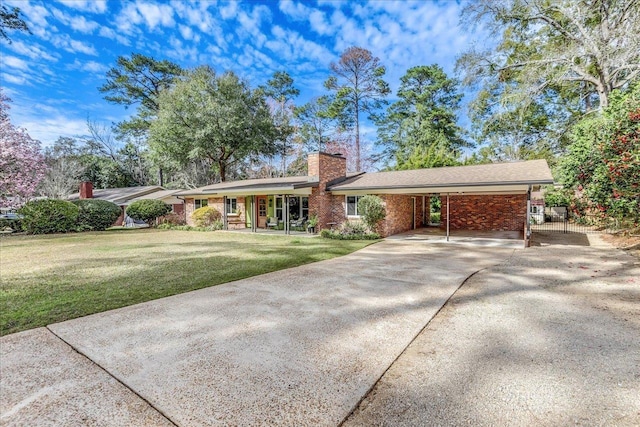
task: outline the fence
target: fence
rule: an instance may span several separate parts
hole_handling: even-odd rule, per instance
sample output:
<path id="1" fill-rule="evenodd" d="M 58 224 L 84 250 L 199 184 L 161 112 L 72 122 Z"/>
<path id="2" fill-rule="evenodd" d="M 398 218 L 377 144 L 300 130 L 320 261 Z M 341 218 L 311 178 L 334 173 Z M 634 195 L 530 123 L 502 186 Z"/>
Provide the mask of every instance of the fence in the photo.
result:
<path id="1" fill-rule="evenodd" d="M 543 212 L 540 210 L 532 211 L 531 216 L 531 230 L 535 232 L 583 233 L 581 234 L 598 233 L 611 233 L 619 228 L 614 220 L 605 220 L 601 216 L 590 214 L 576 215 L 563 206 L 545 207 Z"/>

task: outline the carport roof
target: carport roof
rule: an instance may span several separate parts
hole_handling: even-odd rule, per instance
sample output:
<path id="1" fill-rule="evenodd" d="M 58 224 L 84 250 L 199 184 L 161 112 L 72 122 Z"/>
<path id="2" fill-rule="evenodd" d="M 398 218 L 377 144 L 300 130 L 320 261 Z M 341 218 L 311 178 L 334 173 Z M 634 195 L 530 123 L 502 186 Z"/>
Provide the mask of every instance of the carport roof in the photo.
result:
<path id="1" fill-rule="evenodd" d="M 483 187 L 488 188 L 510 187 L 547 184 L 553 184 L 553 178 L 546 160 L 538 160 L 478 165 L 435 168 L 371 173 L 365 173 L 345 180 L 330 186 L 329 190 L 333 192 L 345 192 L 378 190 L 382 192 L 386 190 L 424 190 L 437 189 L 440 193 L 449 188 L 453 191 Z"/>

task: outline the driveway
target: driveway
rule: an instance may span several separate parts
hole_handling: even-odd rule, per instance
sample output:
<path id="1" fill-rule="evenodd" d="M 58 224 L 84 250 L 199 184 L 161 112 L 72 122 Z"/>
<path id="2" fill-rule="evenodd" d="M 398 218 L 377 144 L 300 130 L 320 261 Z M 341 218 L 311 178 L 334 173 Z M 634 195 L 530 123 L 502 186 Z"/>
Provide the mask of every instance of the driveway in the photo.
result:
<path id="1" fill-rule="evenodd" d="M 494 425 L 535 426 L 583 425 L 640 426 L 640 260 L 602 244 L 598 237 L 582 235 L 583 239 L 562 240 L 562 245 L 542 243 L 525 251 L 517 251 L 506 261 L 474 275 L 451 299 L 445 307 L 391 367 L 346 422 L 345 426 Z"/>
<path id="2" fill-rule="evenodd" d="M 347 256 L 123 308 L 1 338 L 0 421 L 3 425 L 245 425 L 268 424 L 336 426 L 344 420 L 467 277 L 482 269 L 504 262 L 514 253 L 513 248 L 442 244 L 402 239 L 384 241 Z"/>

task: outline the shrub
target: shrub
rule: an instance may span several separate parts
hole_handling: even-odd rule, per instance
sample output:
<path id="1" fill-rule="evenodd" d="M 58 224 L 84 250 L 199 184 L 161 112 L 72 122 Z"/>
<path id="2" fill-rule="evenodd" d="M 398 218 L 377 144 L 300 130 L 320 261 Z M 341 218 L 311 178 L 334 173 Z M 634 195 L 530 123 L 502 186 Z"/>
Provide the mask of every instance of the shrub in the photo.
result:
<path id="1" fill-rule="evenodd" d="M 205 206 L 195 210 L 191 215 L 191 217 L 197 227 L 207 227 L 211 226 L 215 222 L 221 220 L 222 216 L 220 212 L 216 209 L 209 206 Z"/>
<path id="2" fill-rule="evenodd" d="M 386 215 L 384 203 L 380 197 L 373 195 L 367 195 L 359 199 L 358 204 L 358 211 L 361 217 L 361 219 L 371 231 L 376 231 L 378 223 L 385 218 Z"/>
<path id="3" fill-rule="evenodd" d="M 165 228 L 173 228 L 170 226 L 182 226 L 186 225 L 186 221 L 185 220 L 184 215 L 175 213 L 170 213 L 168 214 L 163 216 L 160 220 L 160 225 L 169 225 L 169 227 L 162 227 Z"/>
<path id="4" fill-rule="evenodd" d="M 71 202 L 62 200 L 50 199 L 28 201 L 23 207 L 18 210 L 19 214 L 23 215 L 22 222 L 22 229 L 28 233 L 35 234 L 42 234 L 75 231 L 77 228 L 77 223 L 79 208 Z"/>
<path id="5" fill-rule="evenodd" d="M 182 231 L 214 231 L 222 229 L 223 225 L 222 221 L 217 220 L 212 223 L 212 224 L 206 227 L 195 227 L 188 225 L 176 225 L 168 223 L 163 223 L 158 226 L 159 229 L 168 229 Z"/>
<path id="6" fill-rule="evenodd" d="M 376 240 L 381 238 L 377 233 L 355 234 L 342 234 L 337 230 L 331 230 L 325 229 L 321 231 L 321 237 L 326 238 L 338 240 Z"/>
<path id="7" fill-rule="evenodd" d="M 157 218 L 171 212 L 171 206 L 160 200 L 155 200 L 146 199 L 142 200 L 139 200 L 132 203 L 127 207 L 126 214 L 135 220 L 139 220 L 147 222 L 149 225 L 153 225 L 153 223 Z"/>
<path id="8" fill-rule="evenodd" d="M 325 238 L 344 240 L 375 240 L 380 238 L 379 234 L 370 232 L 364 223 L 357 221 L 344 221 L 337 230 L 328 230 L 326 229 L 321 231 L 321 236 Z"/>
<path id="9" fill-rule="evenodd" d="M 120 207 L 114 203 L 105 200 L 93 199 L 84 199 L 72 202 L 79 208 L 78 217 L 78 225 L 80 229 L 93 230 L 97 230 L 101 231 L 113 225 L 122 212 Z"/>

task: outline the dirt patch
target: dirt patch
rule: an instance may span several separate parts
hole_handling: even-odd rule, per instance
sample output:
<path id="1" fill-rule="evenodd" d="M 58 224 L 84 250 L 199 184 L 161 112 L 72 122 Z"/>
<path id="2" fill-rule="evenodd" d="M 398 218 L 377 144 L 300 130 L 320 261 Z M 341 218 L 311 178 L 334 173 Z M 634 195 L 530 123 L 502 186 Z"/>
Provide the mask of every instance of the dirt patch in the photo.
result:
<path id="1" fill-rule="evenodd" d="M 636 234 L 626 233 L 619 233 L 617 234 L 606 234 L 602 236 L 603 240 L 618 248 L 626 251 L 630 254 L 640 259 L 640 235 Z"/>

